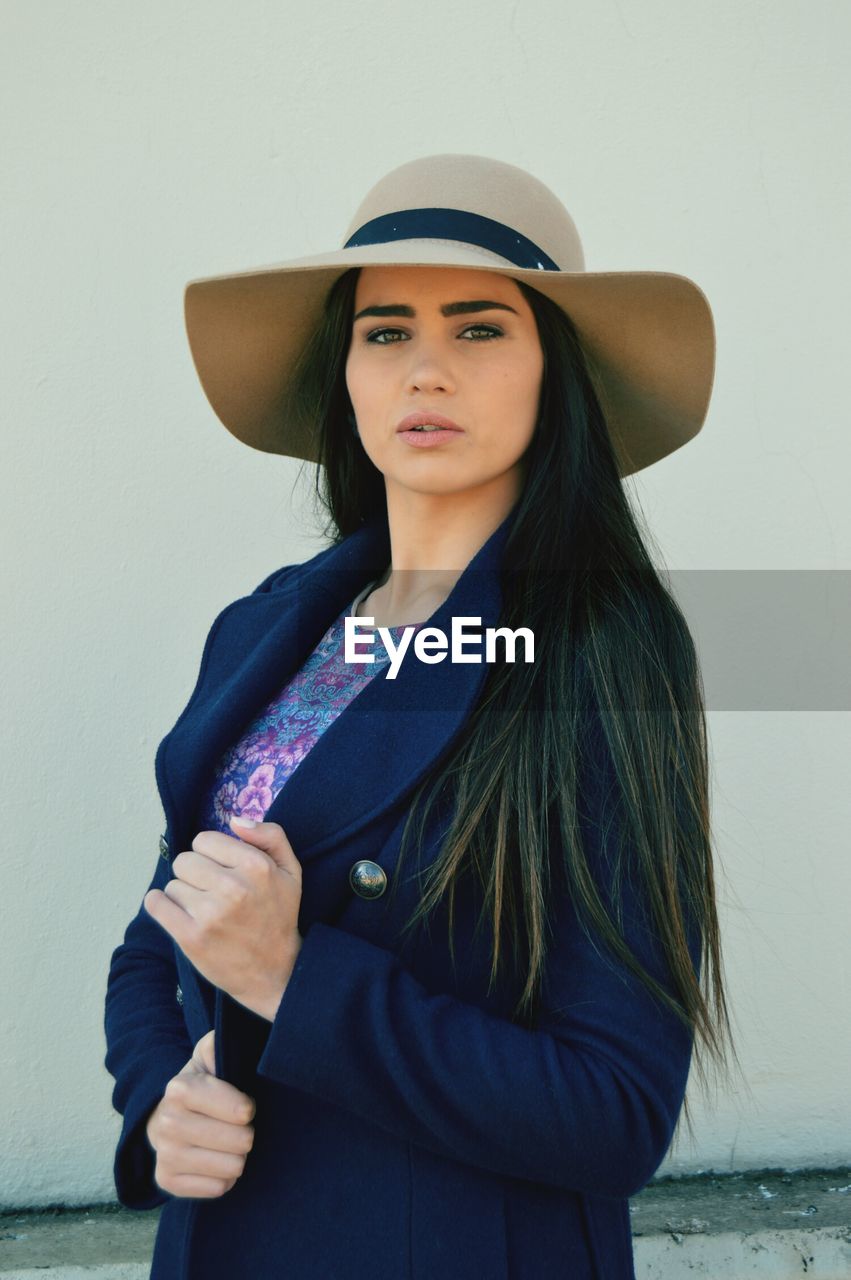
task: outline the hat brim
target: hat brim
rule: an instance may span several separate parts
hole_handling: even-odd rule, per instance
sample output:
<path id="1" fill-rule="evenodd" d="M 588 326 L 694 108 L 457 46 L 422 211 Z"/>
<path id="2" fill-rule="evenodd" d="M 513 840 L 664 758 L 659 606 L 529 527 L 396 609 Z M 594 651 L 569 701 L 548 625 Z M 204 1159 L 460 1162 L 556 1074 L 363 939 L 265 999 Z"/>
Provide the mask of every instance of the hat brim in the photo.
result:
<path id="1" fill-rule="evenodd" d="M 560 271 L 520 268 L 485 250 L 443 240 L 409 240 L 354 247 L 292 259 L 240 272 L 194 279 L 184 287 L 184 317 L 191 354 L 203 391 L 220 421 L 242 442 L 263 451 L 316 461 L 316 444 L 306 424 L 299 422 L 290 399 L 291 372 L 303 345 L 321 317 L 328 290 L 343 272 L 353 267 L 379 264 L 463 267 L 508 275 L 532 286 L 563 308 L 575 325 L 614 444 L 622 477 L 639 471 L 683 446 L 699 432 L 707 413 L 715 373 L 715 332 L 711 308 L 701 288 L 680 274 L 649 271 L 614 272 Z"/>

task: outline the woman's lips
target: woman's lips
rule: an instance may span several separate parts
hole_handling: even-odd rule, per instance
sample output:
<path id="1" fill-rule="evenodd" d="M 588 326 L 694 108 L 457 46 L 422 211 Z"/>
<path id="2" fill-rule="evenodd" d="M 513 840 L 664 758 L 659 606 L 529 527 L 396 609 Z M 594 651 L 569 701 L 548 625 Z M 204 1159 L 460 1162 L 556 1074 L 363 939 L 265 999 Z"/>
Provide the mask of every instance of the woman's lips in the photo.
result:
<path id="1" fill-rule="evenodd" d="M 458 430 L 443 429 L 434 431 L 419 431 L 408 429 L 397 433 L 399 439 L 407 442 L 417 448 L 429 448 L 459 438 L 462 432 Z"/>
<path id="2" fill-rule="evenodd" d="M 397 425 L 397 431 L 403 431 L 417 427 L 426 427 L 432 425 L 437 427 L 460 431 L 459 425 L 451 419 L 433 410 L 420 410 L 406 415 Z"/>
<path id="3" fill-rule="evenodd" d="M 408 415 L 398 424 L 397 433 L 402 439 L 416 447 L 423 448 L 445 443 L 463 433 L 451 419 L 434 411 L 418 411 Z M 419 427 L 423 427 L 434 426 L 442 429 L 430 431 L 413 429 Z"/>

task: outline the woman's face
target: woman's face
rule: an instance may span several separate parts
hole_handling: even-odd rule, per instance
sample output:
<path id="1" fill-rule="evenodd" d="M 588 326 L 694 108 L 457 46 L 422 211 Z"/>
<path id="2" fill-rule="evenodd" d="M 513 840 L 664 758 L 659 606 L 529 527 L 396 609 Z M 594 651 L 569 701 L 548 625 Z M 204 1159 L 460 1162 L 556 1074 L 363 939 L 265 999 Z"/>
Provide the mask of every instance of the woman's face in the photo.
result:
<path id="1" fill-rule="evenodd" d="M 346 364 L 346 381 L 363 447 L 389 487 L 395 486 L 425 494 L 451 494 L 495 484 L 512 502 L 522 490 L 523 456 L 535 432 L 543 368 L 543 355 L 533 314 L 516 281 L 505 275 L 468 268 L 391 265 L 362 267 L 356 289 L 351 343 Z M 452 420 L 461 430 L 429 447 L 419 447 L 397 432 L 398 423 L 410 413 L 436 412 Z"/>

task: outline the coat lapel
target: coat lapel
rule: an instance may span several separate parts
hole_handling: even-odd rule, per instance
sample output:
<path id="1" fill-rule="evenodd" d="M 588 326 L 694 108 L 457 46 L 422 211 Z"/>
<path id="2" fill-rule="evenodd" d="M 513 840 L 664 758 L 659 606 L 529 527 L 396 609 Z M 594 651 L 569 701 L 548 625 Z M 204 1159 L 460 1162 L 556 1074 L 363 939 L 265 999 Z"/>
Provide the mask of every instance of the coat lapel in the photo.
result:
<path id="1" fill-rule="evenodd" d="M 332 622 L 365 584 L 385 569 L 391 555 L 386 521 L 374 521 L 296 569 L 278 590 L 236 600 L 217 619 L 206 642 L 198 685 L 188 706 L 157 751 L 156 774 L 174 852 L 190 847 L 202 794 L 222 753 L 236 741 L 249 722 L 300 668 Z M 394 680 L 379 672 L 326 730 L 277 795 L 265 818 L 282 826 L 303 865 L 372 822 L 414 788 L 464 725 L 488 672 L 485 661 L 423 663 L 410 648 Z M 499 576 L 502 549 L 509 530 L 510 512 L 465 568 L 448 597 L 428 622 L 451 638 L 453 617 L 466 619 L 468 634 L 497 625 L 502 599 Z M 479 645 L 466 644 L 467 656 L 479 653 Z M 380 654 L 380 639 L 376 633 L 374 650 Z"/>
<path id="2" fill-rule="evenodd" d="M 185 710 L 158 748 L 155 769 L 173 854 L 189 846 L 197 830 L 197 815 L 202 796 L 223 751 L 235 742 L 253 717 L 296 672 L 335 617 L 359 588 L 385 568 L 389 558 L 389 539 L 385 526 L 373 521 L 336 546 L 323 551 L 304 564 L 294 567 L 278 587 L 233 601 L 216 619 L 206 639 L 197 686 Z"/>

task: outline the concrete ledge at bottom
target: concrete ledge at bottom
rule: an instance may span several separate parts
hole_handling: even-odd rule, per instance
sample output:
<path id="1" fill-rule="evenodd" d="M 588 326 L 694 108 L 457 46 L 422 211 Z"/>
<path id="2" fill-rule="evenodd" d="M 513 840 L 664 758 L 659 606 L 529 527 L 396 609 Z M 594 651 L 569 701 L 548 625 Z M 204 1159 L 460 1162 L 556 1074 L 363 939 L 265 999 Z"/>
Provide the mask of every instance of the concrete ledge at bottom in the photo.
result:
<path id="1" fill-rule="evenodd" d="M 809 1280 L 848 1280 L 851 1275 L 851 1167 L 831 1170 L 764 1170 L 729 1174 L 709 1173 L 652 1181 L 630 1204 L 637 1280 L 677 1280 L 688 1275 L 713 1280 L 789 1279 L 804 1276 Z M 80 1208 L 6 1211 L 0 1215 L 0 1280 L 34 1280 L 35 1276 L 61 1280 L 147 1280 L 160 1210 L 139 1213 L 114 1204 Z"/>

